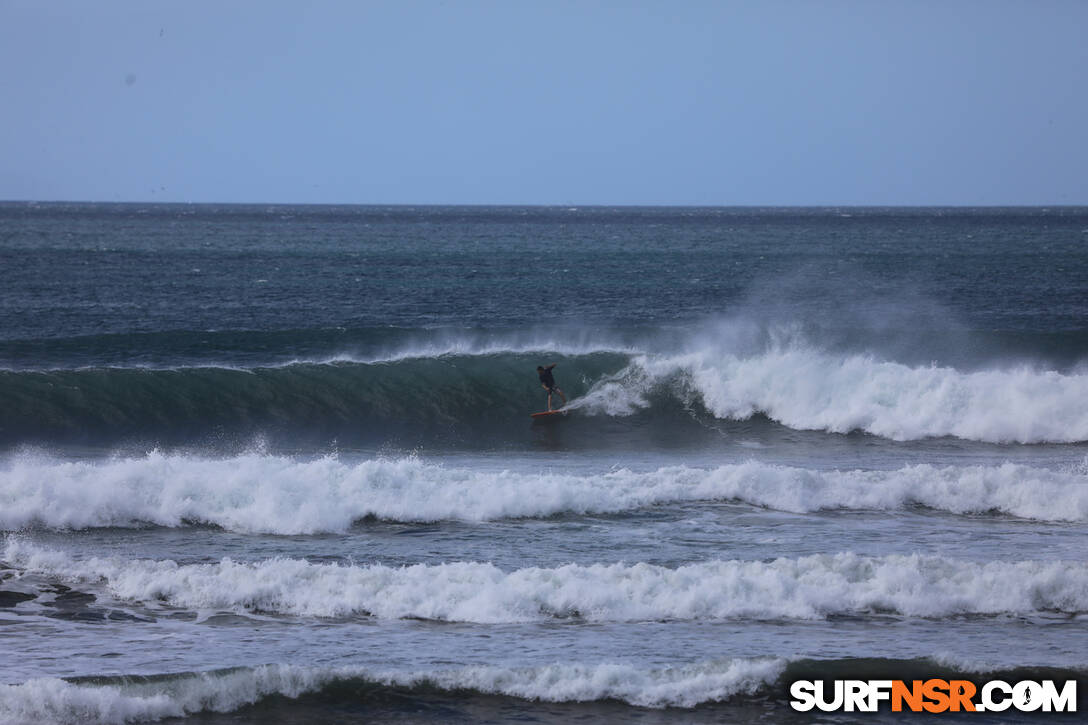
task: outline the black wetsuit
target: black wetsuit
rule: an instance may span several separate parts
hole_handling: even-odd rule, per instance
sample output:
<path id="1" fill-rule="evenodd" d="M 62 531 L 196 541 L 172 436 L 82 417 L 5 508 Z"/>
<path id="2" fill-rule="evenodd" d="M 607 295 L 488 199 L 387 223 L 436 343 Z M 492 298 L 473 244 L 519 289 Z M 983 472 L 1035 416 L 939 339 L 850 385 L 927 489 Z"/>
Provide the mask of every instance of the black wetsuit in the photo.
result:
<path id="1" fill-rule="evenodd" d="M 555 389 L 556 384 L 550 367 L 537 372 L 541 383 L 546 386 L 549 392 L 551 392 Z"/>

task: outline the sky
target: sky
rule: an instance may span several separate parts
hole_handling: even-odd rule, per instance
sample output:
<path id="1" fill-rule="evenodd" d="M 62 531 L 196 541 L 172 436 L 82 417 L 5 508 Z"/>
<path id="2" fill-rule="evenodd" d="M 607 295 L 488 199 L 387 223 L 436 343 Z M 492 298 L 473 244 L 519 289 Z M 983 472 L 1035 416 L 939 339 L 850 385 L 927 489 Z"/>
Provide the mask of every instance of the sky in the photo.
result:
<path id="1" fill-rule="evenodd" d="M 417 0 L 301 1 L 0 0 L 0 200 L 409 204 L 866 205 L 1088 205 L 1088 0 L 798 0 L 611 2 L 548 0 Z"/>

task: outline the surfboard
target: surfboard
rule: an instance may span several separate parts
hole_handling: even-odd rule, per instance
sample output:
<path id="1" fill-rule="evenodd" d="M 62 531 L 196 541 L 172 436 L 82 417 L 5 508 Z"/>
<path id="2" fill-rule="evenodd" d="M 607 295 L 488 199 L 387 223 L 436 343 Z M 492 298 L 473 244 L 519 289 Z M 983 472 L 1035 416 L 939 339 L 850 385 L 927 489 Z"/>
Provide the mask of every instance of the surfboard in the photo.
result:
<path id="1" fill-rule="evenodd" d="M 540 420 L 541 419 L 547 419 L 554 416 L 561 415 L 566 415 L 569 411 L 565 409 L 556 410 L 533 413 L 531 415 L 532 418 Z"/>

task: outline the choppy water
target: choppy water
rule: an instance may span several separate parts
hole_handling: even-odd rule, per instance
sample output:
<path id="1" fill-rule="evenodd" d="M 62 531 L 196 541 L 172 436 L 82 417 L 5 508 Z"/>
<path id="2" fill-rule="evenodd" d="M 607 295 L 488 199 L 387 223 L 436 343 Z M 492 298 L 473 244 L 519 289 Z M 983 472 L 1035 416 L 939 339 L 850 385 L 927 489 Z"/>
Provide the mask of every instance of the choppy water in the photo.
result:
<path id="1" fill-rule="evenodd" d="M 811 721 L 788 708 L 786 687 L 793 679 L 851 677 L 1084 678 L 1088 664 L 1088 209 L 802 209 L 278 207 L 0 204 L 0 721 L 119 722 L 179 717 L 205 722 L 334 722 L 352 718 L 415 722 L 491 720 Z M 568 417 L 537 425 L 527 415 L 545 405 L 534 367 L 550 361 L 571 402 Z"/>

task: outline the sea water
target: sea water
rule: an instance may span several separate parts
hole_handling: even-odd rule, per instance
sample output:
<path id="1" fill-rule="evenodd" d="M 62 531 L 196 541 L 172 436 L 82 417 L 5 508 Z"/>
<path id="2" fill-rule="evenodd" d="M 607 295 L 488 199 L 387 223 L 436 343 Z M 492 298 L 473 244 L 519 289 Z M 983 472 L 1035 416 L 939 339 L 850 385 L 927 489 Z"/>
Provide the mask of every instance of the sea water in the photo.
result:
<path id="1" fill-rule="evenodd" d="M 0 722 L 122 722 L 185 718 L 205 722 L 477 721 L 811 721 L 789 707 L 788 683 L 801 678 L 1085 679 L 1088 643 L 1088 209 L 786 209 L 121 205 L 0 204 Z M 541 424 L 528 417 L 547 405 L 534 368 L 552 362 L 570 414 Z"/>

